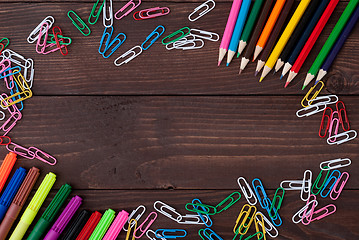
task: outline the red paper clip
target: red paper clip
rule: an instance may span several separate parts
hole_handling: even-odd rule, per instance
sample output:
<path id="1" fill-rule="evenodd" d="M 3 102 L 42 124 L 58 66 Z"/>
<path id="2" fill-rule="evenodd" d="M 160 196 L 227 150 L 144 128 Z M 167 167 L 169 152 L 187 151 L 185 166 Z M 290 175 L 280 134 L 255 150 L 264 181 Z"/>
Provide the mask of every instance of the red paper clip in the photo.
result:
<path id="1" fill-rule="evenodd" d="M 63 52 L 60 42 L 60 40 L 63 41 L 61 38 L 59 41 L 58 35 L 61 35 L 62 37 L 62 32 L 60 28 L 58 26 L 54 26 L 52 30 L 56 44 L 57 48 L 59 48 L 60 52 L 63 56 L 66 56 L 68 53 L 67 47 L 64 45 L 65 52 Z M 56 29 L 57 31 L 54 30 Z"/>
<path id="2" fill-rule="evenodd" d="M 344 131 L 348 131 L 350 130 L 350 126 L 349 123 L 345 106 L 343 102 L 342 101 L 338 101 L 336 104 L 336 106 L 339 116 L 339 120 L 341 124 Z M 340 108 L 340 104 L 341 102 L 342 106 Z M 347 128 L 344 127 L 347 126 Z"/>
<path id="3" fill-rule="evenodd" d="M 170 13 L 170 9 L 167 7 L 155 7 L 153 8 L 145 9 L 138 11 L 133 14 L 133 18 L 136 20 L 141 20 L 155 18 L 157 17 L 166 15 Z M 137 19 L 136 15 L 137 13 L 139 17 Z"/>
<path id="4" fill-rule="evenodd" d="M 0 145 L 8 145 L 12 142 L 11 141 L 10 137 L 6 136 L 0 136 Z"/>
<path id="5" fill-rule="evenodd" d="M 321 122 L 319 132 L 319 136 L 322 138 L 324 138 L 326 135 L 328 131 L 329 127 L 330 126 L 331 118 L 333 111 L 330 107 L 326 107 L 323 113 Z M 327 110 L 330 110 L 330 113 L 328 114 L 327 115 Z M 323 135 L 321 134 L 324 129 L 324 133 Z M 327 119 L 327 123 L 325 124 L 326 119 Z"/>

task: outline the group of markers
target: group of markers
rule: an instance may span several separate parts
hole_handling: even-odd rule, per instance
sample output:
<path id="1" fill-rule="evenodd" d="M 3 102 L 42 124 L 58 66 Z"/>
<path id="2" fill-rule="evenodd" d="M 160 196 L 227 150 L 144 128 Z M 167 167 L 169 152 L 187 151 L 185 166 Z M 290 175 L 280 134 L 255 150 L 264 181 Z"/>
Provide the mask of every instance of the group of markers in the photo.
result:
<path id="1" fill-rule="evenodd" d="M 27 240 L 54 240 L 58 239 L 69 240 L 116 240 L 122 229 L 127 232 L 125 240 L 132 240 L 140 238 L 145 235 L 152 240 L 162 240 L 186 237 L 188 232 L 184 229 L 158 229 L 154 231 L 150 229 L 158 216 L 158 212 L 181 225 L 190 224 L 195 224 L 199 226 L 206 226 L 198 231 L 199 236 L 204 240 L 224 240 L 211 228 L 213 224 L 211 216 L 223 212 L 240 200 L 241 195 L 238 191 L 232 193 L 215 206 L 202 203 L 200 199 L 193 199 L 191 203 L 185 204 L 185 209 L 193 213 L 183 214 L 177 212 L 175 208 L 161 201 L 157 201 L 152 205 L 156 211 L 151 211 L 139 226 L 140 219 L 146 211 L 146 206 L 140 205 L 130 214 L 123 210 L 116 215 L 114 210 L 108 209 L 103 215 L 97 211 L 92 213 L 84 209 L 74 217 L 82 202 L 82 198 L 78 196 L 73 197 L 59 214 L 72 189 L 70 185 L 64 184 L 58 191 L 28 235 Z M 300 191 L 300 197 L 306 204 L 292 216 L 292 221 L 296 224 L 301 222 L 306 225 L 332 214 L 336 211 L 336 207 L 333 203 L 317 209 L 318 202 L 317 194 L 324 198 L 329 196 L 333 201 L 337 200 L 349 178 L 348 172 L 342 172 L 337 169 L 351 165 L 351 159 L 345 158 L 325 161 L 320 164 L 320 172 L 313 184 L 311 170 L 305 170 L 303 180 L 286 180 L 281 182 L 279 187 L 275 192 L 273 200 L 269 198 L 259 177 L 252 180 L 252 188 L 244 177 L 240 177 L 236 180 L 248 204 L 242 207 L 233 229 L 234 239 L 266 239 L 266 235 L 275 238 L 279 234 L 277 228 L 283 224 L 279 212 L 285 195 L 285 191 L 294 190 Z M 50 172 L 46 175 L 21 217 L 17 220 L 35 183 L 40 175 L 40 170 L 34 166 L 26 173 L 25 169 L 21 167 L 16 170 L 4 191 L 2 191 L 13 167 L 17 159 L 17 155 L 11 151 L 5 158 L 0 169 L 0 190 L 2 194 L 0 198 L 0 240 L 6 239 L 9 234 L 9 240 L 22 240 L 35 218 L 56 180 L 56 175 Z M 256 232 L 252 235 L 246 234 L 254 221 Z M 256 207 L 257 201 L 267 214 L 260 213 Z M 12 226 L 16 226 L 10 235 Z M 68 224 L 73 217 L 72 223 Z"/>
<path id="2" fill-rule="evenodd" d="M 272 0 L 234 0 L 232 6 L 220 46 L 219 52 L 218 67 L 228 50 L 227 59 L 227 67 L 230 63 L 237 51 L 237 57 L 242 55 L 239 74 L 243 71 L 250 60 L 254 61 L 258 58 L 257 66 L 255 76 L 264 68 L 259 82 L 261 82 L 274 67 L 276 73 L 284 66 L 282 73 L 281 78 L 289 72 L 285 87 L 295 78 L 309 54 L 339 1 L 340 0 L 301 0 L 287 24 L 283 29 L 295 0 L 277 0 L 274 5 Z M 309 70 L 303 85 L 303 90 L 317 75 L 316 84 L 323 79 L 343 45 L 359 18 L 359 9 L 358 4 L 359 0 L 350 0 L 345 9 Z M 253 5 L 249 13 L 250 6 L 253 1 Z"/>

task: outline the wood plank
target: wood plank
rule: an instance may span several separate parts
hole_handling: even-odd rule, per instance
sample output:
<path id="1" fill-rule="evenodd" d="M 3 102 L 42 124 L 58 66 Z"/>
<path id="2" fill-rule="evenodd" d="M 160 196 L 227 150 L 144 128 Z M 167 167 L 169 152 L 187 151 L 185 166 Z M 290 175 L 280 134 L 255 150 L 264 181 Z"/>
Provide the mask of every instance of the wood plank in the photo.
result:
<path id="1" fill-rule="evenodd" d="M 343 239 L 348 240 L 359 238 L 359 230 L 356 225 L 359 220 L 358 212 L 359 208 L 356 200 L 359 196 L 359 191 L 348 190 L 344 190 L 338 200 L 334 201 L 327 198 L 318 198 L 319 205 L 317 209 L 331 203 L 337 206 L 337 210 L 334 214 L 323 219 L 312 223 L 307 226 L 300 224 L 294 224 L 291 219 L 293 215 L 305 204 L 299 197 L 299 192 L 290 191 L 286 192 L 282 206 L 279 212 L 284 224 L 278 228 L 279 236 L 275 239 L 321 239 L 332 240 Z M 84 199 L 81 209 L 97 210 L 103 212 L 109 208 L 119 211 L 123 209 L 130 212 L 141 204 L 147 207 L 145 216 L 154 210 L 152 206 L 156 200 L 160 200 L 175 208 L 181 214 L 190 213 L 184 209 L 185 203 L 189 202 L 194 198 L 199 198 L 205 203 L 212 205 L 216 205 L 232 192 L 239 190 L 235 189 L 226 191 L 205 191 L 201 190 L 191 191 L 102 191 L 77 190 L 73 191 L 72 196 L 77 194 L 83 197 Z M 242 207 L 246 202 L 243 197 L 238 202 L 227 210 L 219 214 L 212 216 L 213 224 L 212 229 L 224 239 L 232 239 L 233 235 L 232 231 L 237 217 Z M 166 217 L 158 213 L 158 217 L 150 229 L 155 230 L 159 228 L 178 228 L 185 229 L 188 233 L 187 239 L 199 239 L 197 232 L 203 226 L 193 225 L 180 225 Z M 53 198 L 55 191 L 52 191 L 49 198 L 46 201 L 43 206 L 48 206 L 49 201 Z M 125 232 L 122 231 L 117 239 L 125 239 Z M 269 198 L 273 197 L 274 191 L 267 191 Z M 258 211 L 265 212 L 258 203 L 257 205 Z M 254 233 L 254 226 L 251 226 L 250 233 Z M 42 214 L 44 207 L 38 214 Z M 141 218 L 139 224 L 145 219 Z M 148 239 L 144 237 L 141 239 Z"/>
<path id="2" fill-rule="evenodd" d="M 359 156 L 357 139 L 339 146 L 330 146 L 318 136 L 321 114 L 302 119 L 296 117 L 295 113 L 300 106 L 301 97 L 292 96 L 282 97 L 95 97 L 42 97 L 36 96 L 26 102 L 22 120 L 10 134 L 14 142 L 28 147 L 36 146 L 58 158 L 57 167 L 51 167 L 34 160 L 19 159 L 20 164 L 28 167 L 35 165 L 42 168 L 43 172 L 54 171 L 61 176 L 65 175 L 69 182 L 76 182 L 77 188 L 86 189 L 229 189 L 236 188 L 236 179 L 241 175 L 249 178 L 262 177 L 266 180 L 268 188 L 273 189 L 284 179 L 301 179 L 305 170 L 310 168 L 314 173 L 314 177 L 319 171 L 319 162 L 331 159 L 349 157 L 354 161 L 347 171 L 354 173 L 359 170 L 359 164 L 355 159 Z M 358 129 L 359 112 L 357 106 L 359 97 L 339 97 L 345 103 L 352 129 Z M 359 178 L 352 178 L 347 185 L 349 189 L 359 189 Z M 5 149 L 1 148 L 1 156 L 5 156 Z"/>
<path id="3" fill-rule="evenodd" d="M 131 62 L 122 67 L 115 67 L 113 63 L 115 58 L 135 45 L 141 44 L 149 33 L 159 24 L 163 24 L 166 28 L 165 35 L 185 26 L 212 31 L 222 34 L 231 4 L 227 3 L 218 3 L 216 7 L 212 12 L 196 22 L 192 23 L 187 20 L 188 15 L 199 3 L 190 3 L 156 2 L 156 6 L 168 6 L 172 11 L 168 16 L 146 21 L 135 21 L 129 16 L 119 23 L 115 20 L 115 32 L 123 31 L 127 36 L 127 40 L 115 54 L 108 59 L 104 59 L 97 52 L 103 29 L 101 22 L 91 27 L 93 33 L 88 37 L 83 37 L 71 23 L 65 14 L 71 9 L 76 11 L 86 21 L 93 3 L 37 3 L 0 3 L 0 22 L 7 22 L 0 26 L 1 35 L 11 38 L 10 48 L 28 57 L 34 58 L 36 67 L 34 91 L 36 95 L 67 95 L 79 94 L 83 95 L 92 94 L 98 95 L 109 94 L 113 95 L 174 94 L 236 94 L 240 95 L 277 94 L 284 95 L 291 94 L 302 95 L 301 87 L 304 76 L 345 7 L 346 3 L 341 1 L 301 72 L 288 89 L 283 89 L 284 81 L 280 81 L 278 75 L 267 77 L 262 84 L 258 84 L 258 79 L 253 76 L 255 64 L 250 64 L 241 76 L 237 76 L 239 60 L 235 59 L 229 67 L 216 67 L 218 55 L 219 42 L 207 42 L 202 50 L 185 51 L 177 50 L 167 51 L 161 43 L 157 42 L 147 51 Z M 359 28 L 355 28 L 334 64 L 333 68 L 327 78 L 329 91 L 342 94 L 359 94 L 359 89 L 356 83 L 359 75 L 358 47 L 359 35 Z M 66 58 L 58 53 L 43 56 L 35 53 L 35 45 L 31 45 L 26 42 L 27 35 L 44 17 L 50 15 L 55 16 L 56 24 L 62 28 L 65 35 L 73 38 L 73 43 L 69 48 L 70 53 Z M 141 6 L 145 8 L 154 6 L 153 2 L 146 2 Z M 29 12 L 31 17 L 24 18 Z"/>

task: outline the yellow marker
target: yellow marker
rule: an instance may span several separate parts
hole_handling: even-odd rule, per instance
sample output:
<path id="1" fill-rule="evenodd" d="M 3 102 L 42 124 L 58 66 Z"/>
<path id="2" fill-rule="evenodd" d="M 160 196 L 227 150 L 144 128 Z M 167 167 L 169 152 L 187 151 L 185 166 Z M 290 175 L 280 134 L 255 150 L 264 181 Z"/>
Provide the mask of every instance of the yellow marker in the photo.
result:
<path id="1" fill-rule="evenodd" d="M 15 70 L 14 73 L 13 78 L 17 84 L 19 91 L 10 96 L 6 98 L 0 103 L 3 108 L 5 108 L 15 104 L 31 97 L 32 97 L 32 92 L 26 81 L 21 73 L 17 70 Z M 14 101 L 11 99 L 15 97 L 17 97 L 15 101 Z"/>
<path id="2" fill-rule="evenodd" d="M 287 43 L 300 20 L 306 9 L 311 1 L 312 0 L 301 0 L 300 4 L 298 6 L 289 22 L 273 50 L 266 63 L 260 79 L 260 82 L 265 78 L 267 74 L 271 71 L 279 57 L 284 48 Z"/>
<path id="3" fill-rule="evenodd" d="M 56 176 L 54 173 L 50 172 L 45 177 L 28 206 L 22 216 L 18 224 L 15 229 L 10 238 L 10 240 L 17 240 L 22 239 L 26 232 L 29 227 L 36 216 L 40 208 L 47 196 L 53 185 L 56 180 Z"/>

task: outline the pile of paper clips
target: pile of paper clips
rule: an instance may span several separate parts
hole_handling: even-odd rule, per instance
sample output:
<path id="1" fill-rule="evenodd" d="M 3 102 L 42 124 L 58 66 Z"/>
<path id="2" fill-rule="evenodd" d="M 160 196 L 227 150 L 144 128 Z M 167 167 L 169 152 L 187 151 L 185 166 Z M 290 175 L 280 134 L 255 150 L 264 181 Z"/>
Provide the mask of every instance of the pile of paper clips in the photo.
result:
<path id="1" fill-rule="evenodd" d="M 304 108 L 297 111 L 296 114 L 299 117 L 307 117 L 315 114 L 320 112 L 324 112 L 323 113 L 319 129 L 319 136 L 324 139 L 328 133 L 327 143 L 330 145 L 338 145 L 347 142 L 356 138 L 358 133 L 354 130 L 350 130 L 350 126 L 345 106 L 343 102 L 339 100 L 336 95 L 318 96 L 319 93 L 324 86 L 324 83 L 320 81 L 317 85 L 313 86 L 302 100 L 301 104 Z M 334 111 L 330 106 L 336 104 Z M 339 127 L 340 125 L 343 131 L 339 133 Z M 319 90 L 314 91 L 319 85 Z M 311 97 L 310 98 L 310 94 L 315 91 Z"/>

